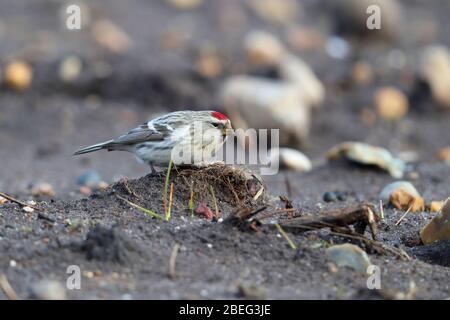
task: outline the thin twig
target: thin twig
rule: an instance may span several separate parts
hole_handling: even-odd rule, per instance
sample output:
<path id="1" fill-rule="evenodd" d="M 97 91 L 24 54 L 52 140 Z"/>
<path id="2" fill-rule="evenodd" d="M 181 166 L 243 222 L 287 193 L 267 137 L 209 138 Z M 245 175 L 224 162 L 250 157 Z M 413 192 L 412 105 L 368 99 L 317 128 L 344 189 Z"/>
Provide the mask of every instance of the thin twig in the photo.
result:
<path id="1" fill-rule="evenodd" d="M 19 299 L 16 293 L 12 287 L 11 286 L 5 274 L 0 274 L 0 288 L 4 293 L 7 298 L 11 300 L 17 300 Z"/>
<path id="2" fill-rule="evenodd" d="M 169 269 L 168 274 L 169 278 L 174 279 L 176 276 L 176 272 L 175 268 L 176 264 L 176 259 L 180 248 L 180 244 L 176 243 L 173 248 L 170 256 L 169 263 Z"/>
<path id="3" fill-rule="evenodd" d="M 362 241 L 368 245 L 374 247 L 372 248 L 377 248 L 391 253 L 405 260 L 411 260 L 411 257 L 404 251 L 403 250 L 387 246 L 380 242 L 366 238 L 366 237 L 354 234 L 349 234 L 332 231 L 330 229 L 329 233 L 332 235 L 344 237 L 348 238 Z M 310 226 L 296 226 L 296 227 L 314 231 L 320 230 L 321 229 L 316 227 Z"/>
<path id="4" fill-rule="evenodd" d="M 286 240 L 291 248 L 295 250 L 298 247 L 295 244 L 289 237 L 278 223 L 275 223 L 275 225 L 280 233 Z"/>
<path id="5" fill-rule="evenodd" d="M 413 205 L 411 205 L 408 209 L 395 224 L 397 226 L 398 226 L 410 211 L 412 209 Z"/>
<path id="6" fill-rule="evenodd" d="M 273 212 L 266 213 L 266 214 L 260 217 L 258 217 L 258 220 L 264 220 L 269 218 L 273 218 L 273 216 L 282 213 L 291 213 L 296 211 L 296 209 L 294 208 L 287 208 L 285 209 L 280 209 Z"/>
<path id="7" fill-rule="evenodd" d="M 28 204 L 17 199 L 2 192 L 0 192 L 0 196 L 10 201 L 20 205 L 24 207 L 28 206 L 36 210 L 40 210 L 41 209 L 33 205 L 29 204 Z"/>
<path id="8" fill-rule="evenodd" d="M 141 200 L 142 200 L 142 197 L 135 193 L 131 188 L 128 183 L 128 178 L 125 177 L 122 181 L 124 187 L 129 194 Z"/>

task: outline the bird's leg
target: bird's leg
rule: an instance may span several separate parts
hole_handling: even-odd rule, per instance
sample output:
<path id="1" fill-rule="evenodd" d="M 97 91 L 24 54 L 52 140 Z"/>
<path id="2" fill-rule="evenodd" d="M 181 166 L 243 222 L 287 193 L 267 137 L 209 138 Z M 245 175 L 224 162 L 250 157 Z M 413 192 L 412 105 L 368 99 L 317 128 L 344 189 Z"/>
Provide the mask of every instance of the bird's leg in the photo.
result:
<path id="1" fill-rule="evenodd" d="M 157 173 L 157 172 L 154 167 L 152 163 L 150 162 L 149 161 L 149 165 L 151 169 L 151 174 L 154 175 Z"/>

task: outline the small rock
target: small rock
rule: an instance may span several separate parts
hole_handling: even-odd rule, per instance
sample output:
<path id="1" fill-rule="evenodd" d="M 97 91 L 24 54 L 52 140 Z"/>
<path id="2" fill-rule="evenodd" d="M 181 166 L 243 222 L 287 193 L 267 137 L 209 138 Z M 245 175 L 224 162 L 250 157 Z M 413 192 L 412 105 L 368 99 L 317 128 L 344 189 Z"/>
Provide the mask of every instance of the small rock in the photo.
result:
<path id="1" fill-rule="evenodd" d="M 95 260 L 107 262 L 116 262 L 124 264 L 129 264 L 134 262 L 141 257 L 145 257 L 145 253 L 135 241 L 131 239 L 122 231 L 117 227 L 106 227 L 98 224 L 95 228 L 88 232 L 86 239 L 81 246 L 81 250 L 85 253 L 88 260 Z"/>
<path id="2" fill-rule="evenodd" d="M 211 221 L 215 216 L 213 212 L 209 208 L 206 204 L 207 203 L 201 202 L 195 210 L 195 213 L 199 216 L 205 217 L 207 220 Z"/>
<path id="3" fill-rule="evenodd" d="M 244 51 L 249 61 L 256 65 L 269 66 L 274 66 L 280 63 L 285 53 L 285 48 L 277 38 L 271 34 L 263 31 L 256 30 L 248 33 L 244 40 Z"/>
<path id="4" fill-rule="evenodd" d="M 89 170 L 84 173 L 77 178 L 77 184 L 81 186 L 86 186 L 92 188 L 97 188 L 102 181 L 100 175 L 94 170 Z"/>
<path id="5" fill-rule="evenodd" d="M 426 82 L 430 88 L 434 101 L 441 106 L 446 108 L 450 108 L 450 90 L 448 89 L 450 86 L 450 53 L 447 47 L 439 45 L 435 45 L 429 47 L 424 50 L 421 57 L 419 74 L 420 78 Z"/>
<path id="6" fill-rule="evenodd" d="M 431 201 L 430 206 L 430 211 L 433 212 L 439 212 L 442 208 L 444 205 L 444 201 Z"/>
<path id="7" fill-rule="evenodd" d="M 376 122 L 377 118 L 376 114 L 372 109 L 367 107 L 363 107 L 360 112 L 359 117 L 361 121 L 364 125 L 369 127 L 374 125 Z"/>
<path id="8" fill-rule="evenodd" d="M 240 295 L 246 299 L 253 300 L 263 300 L 267 298 L 267 289 L 261 286 L 255 285 L 249 284 L 251 285 L 240 284 L 238 288 Z"/>
<path id="9" fill-rule="evenodd" d="M 348 267 L 353 269 L 364 274 L 366 274 L 368 266 L 372 264 L 371 263 L 367 254 L 367 253 L 357 246 L 352 244 L 344 244 L 340 245 L 335 245 L 326 249 L 326 253 L 330 260 L 334 263 L 339 267 Z"/>
<path id="10" fill-rule="evenodd" d="M 33 71 L 31 67 L 28 63 L 23 60 L 18 59 L 12 61 L 6 66 L 5 70 L 4 79 L 7 85 L 14 89 L 19 90 L 23 90 L 27 89 L 30 85 L 32 81 L 33 75 Z"/>
<path id="11" fill-rule="evenodd" d="M 310 124 L 310 109 L 304 103 L 297 86 L 288 83 L 255 77 L 247 76 L 234 76 L 226 80 L 222 86 L 220 93 L 221 102 L 234 125 L 235 129 L 246 129 L 250 128 L 259 129 L 280 129 L 280 145 L 298 147 L 305 142 L 308 136 Z M 238 139 L 242 138 L 237 130 L 236 134 Z M 249 144 L 256 143 L 256 142 L 250 140 Z"/>
<path id="12" fill-rule="evenodd" d="M 101 181 L 98 185 L 98 189 L 103 191 L 107 189 L 109 186 L 109 184 L 103 181 Z"/>
<path id="13" fill-rule="evenodd" d="M 379 196 L 382 201 L 386 203 L 390 203 L 398 209 L 403 210 L 407 210 L 411 207 L 410 212 L 424 211 L 424 200 L 420 194 L 417 190 L 410 182 L 404 181 L 400 181 L 389 184 L 385 187 L 381 192 Z"/>
<path id="14" fill-rule="evenodd" d="M 25 206 L 21 209 L 24 211 L 28 213 L 33 213 L 35 211 L 32 207 L 26 206 Z"/>
<path id="15" fill-rule="evenodd" d="M 380 117 L 386 120 L 398 120 L 404 117 L 407 113 L 409 109 L 409 104 L 408 99 L 403 92 L 395 88 L 391 87 L 385 87 L 376 91 L 374 98 L 374 102 L 378 113 Z"/>
<path id="16" fill-rule="evenodd" d="M 351 74 L 353 82 L 357 84 L 357 85 L 364 86 L 368 85 L 372 83 L 374 78 L 374 74 L 373 70 L 371 66 L 368 62 L 364 61 L 360 60 L 362 61 L 358 61 L 353 65 Z"/>
<path id="17" fill-rule="evenodd" d="M 450 240 L 450 197 L 445 202 L 443 207 L 441 209 L 431 221 L 421 230 L 420 235 L 421 239 L 424 244 L 429 244 L 434 242 L 438 240 Z"/>
<path id="18" fill-rule="evenodd" d="M 450 147 L 446 147 L 439 150 L 437 155 L 439 160 L 444 162 L 449 165 L 450 165 Z"/>
<path id="19" fill-rule="evenodd" d="M 213 49 L 203 49 L 197 58 L 196 65 L 197 72 L 201 75 L 205 77 L 211 78 L 219 76 L 223 72 L 223 67 L 222 60 L 217 51 Z"/>
<path id="20" fill-rule="evenodd" d="M 48 300 L 66 300 L 66 292 L 64 286 L 60 282 L 53 280 L 42 280 L 32 285 L 31 290 L 31 299 Z"/>
<path id="21" fill-rule="evenodd" d="M 9 201 L 5 198 L 0 196 L 0 205 L 2 205 L 8 202 Z"/>
<path id="22" fill-rule="evenodd" d="M 275 163 L 273 162 L 279 161 L 280 168 L 301 172 L 306 172 L 311 170 L 312 166 L 311 162 L 308 157 L 301 152 L 297 150 L 289 148 L 277 148 L 275 149 L 271 149 L 269 154 L 270 163 Z"/>
<path id="23" fill-rule="evenodd" d="M 81 73 L 82 69 L 82 63 L 80 59 L 76 56 L 69 56 L 64 59 L 61 63 L 59 67 L 59 76 L 62 81 L 67 82 L 72 82 L 78 79 Z"/>
<path id="24" fill-rule="evenodd" d="M 107 20 L 99 20 L 93 25 L 92 30 L 92 35 L 95 41 L 101 46 L 113 53 L 118 54 L 123 54 L 128 51 L 131 45 L 131 39 L 124 30 L 115 24 L 111 21 Z"/>
<path id="25" fill-rule="evenodd" d="M 167 3 L 177 9 L 182 10 L 189 10 L 194 9 L 200 6 L 203 2 L 203 0 L 166 0 Z"/>
<path id="26" fill-rule="evenodd" d="M 350 46 L 349 44 L 344 38 L 336 36 L 332 36 L 327 39 L 325 46 L 325 49 L 328 55 L 333 58 L 341 60 L 346 58 L 349 55 L 350 51 Z"/>
<path id="27" fill-rule="evenodd" d="M 90 187 L 84 186 L 80 186 L 79 190 L 80 194 L 87 196 L 90 196 L 91 195 L 93 191 Z"/>
<path id="28" fill-rule="evenodd" d="M 39 183 L 31 189 L 31 194 L 34 196 L 39 197 L 37 196 L 53 197 L 55 196 L 55 192 L 52 185 L 48 183 Z"/>
<path id="29" fill-rule="evenodd" d="M 424 199 L 421 197 L 415 197 L 410 194 L 402 189 L 398 189 L 392 193 L 389 202 L 399 209 L 404 210 L 409 210 L 412 212 L 424 211 L 425 206 L 424 203 Z"/>
<path id="30" fill-rule="evenodd" d="M 287 39 L 291 48 L 296 51 L 301 52 L 308 51 L 319 50 L 324 47 L 325 40 L 324 35 L 316 29 L 304 26 L 294 26 L 289 28 L 287 32 Z"/>
<path id="31" fill-rule="evenodd" d="M 335 193 L 335 194 L 338 200 L 341 201 L 345 201 L 347 200 L 347 196 L 346 193 L 338 191 L 336 192 Z"/>
<path id="32" fill-rule="evenodd" d="M 298 15 L 301 10 L 299 3 L 295 0 L 281 0 L 283 1 L 275 0 L 247 0 L 251 8 L 260 18 L 268 22 L 278 24 L 287 25 L 291 23 L 296 19 Z"/>
<path id="33" fill-rule="evenodd" d="M 336 194 L 333 192 L 325 192 L 323 196 L 323 200 L 326 202 L 333 202 L 337 200 Z"/>
<path id="34" fill-rule="evenodd" d="M 325 89 L 321 81 L 317 77 L 314 72 L 303 60 L 296 56 L 291 54 L 285 54 L 283 57 L 278 67 L 281 79 L 291 83 L 296 86 L 297 90 L 300 92 L 302 102 L 308 107 L 317 107 L 321 105 L 325 98 Z"/>
<path id="35" fill-rule="evenodd" d="M 403 176 L 405 168 L 405 163 L 400 159 L 393 157 L 391 153 L 386 149 L 359 142 L 345 142 L 333 147 L 327 154 L 327 157 L 330 161 L 342 159 L 342 158 L 362 164 L 369 165 L 374 165 L 389 172 L 394 178 L 400 178 Z"/>

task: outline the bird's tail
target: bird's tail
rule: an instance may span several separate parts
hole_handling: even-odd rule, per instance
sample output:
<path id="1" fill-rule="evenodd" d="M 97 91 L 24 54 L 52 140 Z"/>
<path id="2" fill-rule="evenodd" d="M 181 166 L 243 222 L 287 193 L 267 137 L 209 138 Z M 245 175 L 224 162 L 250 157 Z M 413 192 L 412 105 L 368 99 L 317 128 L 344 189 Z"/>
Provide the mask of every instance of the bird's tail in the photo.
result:
<path id="1" fill-rule="evenodd" d="M 108 147 L 113 141 L 114 140 L 110 140 L 108 141 L 90 146 L 79 150 L 74 153 L 74 155 L 79 155 L 97 151 L 103 149 L 108 149 Z"/>

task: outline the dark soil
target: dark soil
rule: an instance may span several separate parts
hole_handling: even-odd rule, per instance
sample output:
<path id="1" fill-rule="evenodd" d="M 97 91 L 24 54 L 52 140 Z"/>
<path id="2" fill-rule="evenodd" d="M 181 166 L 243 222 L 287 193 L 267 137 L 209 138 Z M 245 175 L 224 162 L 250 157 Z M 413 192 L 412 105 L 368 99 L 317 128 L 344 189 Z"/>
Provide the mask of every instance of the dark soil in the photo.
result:
<path id="1" fill-rule="evenodd" d="M 385 147 L 399 155 L 414 153 L 417 159 L 409 166 L 405 179 L 412 181 L 427 201 L 446 199 L 450 194 L 450 167 L 435 160 L 436 149 L 450 145 L 448 130 L 450 113 L 438 110 L 420 88 L 423 97 L 418 100 L 414 79 L 391 70 L 380 74 L 372 85 L 363 88 L 349 83 L 349 70 L 354 59 L 362 57 L 383 69 L 386 55 L 393 49 L 400 48 L 411 58 L 421 46 L 437 41 L 450 45 L 447 4 L 440 0 L 426 5 L 417 1 L 403 1 L 408 23 L 432 16 L 442 31 L 433 39 L 423 42 L 408 33 L 394 44 L 361 44 L 358 53 L 343 61 L 337 61 L 323 54 L 306 53 L 302 55 L 327 86 L 327 102 L 314 113 L 309 143 L 303 150 L 312 160 L 315 169 L 308 173 L 281 172 L 274 176 L 263 177 L 266 193 L 256 201 L 252 200 L 260 184 L 248 181 L 239 173 L 213 168 L 212 174 L 172 171 L 171 180 L 174 184 L 172 218 L 168 222 L 153 218 L 128 204 L 124 199 L 160 214 L 164 212 L 165 171 L 149 176 L 149 168 L 135 162 L 130 154 L 101 152 L 83 157 L 70 156 L 78 148 L 114 137 L 159 114 L 174 110 L 216 108 L 215 91 L 223 78 L 208 80 L 193 71 L 192 50 L 204 42 L 231 43 L 225 51 L 232 57 L 239 57 L 240 40 L 247 30 L 262 27 L 282 35 L 284 29 L 266 25 L 251 14 L 247 14 L 247 26 L 231 34 L 222 31 L 215 19 L 225 3 L 241 6 L 241 1 L 210 2 L 193 13 L 196 34 L 188 49 L 168 53 L 158 49 L 162 34 L 177 13 L 160 1 L 111 1 L 107 8 L 98 1 L 92 1 L 94 17 L 106 17 L 119 22 L 135 41 L 135 47 L 125 57 L 110 56 L 94 45 L 86 33 L 68 34 L 55 19 L 60 8 L 52 2 L 36 0 L 31 6 L 26 0 L 1 4 L 0 21 L 5 28 L 0 49 L 1 62 L 28 50 L 31 44 L 50 39 L 47 53 L 34 58 L 35 78 L 31 88 L 24 92 L 14 92 L 4 86 L 0 88 L 0 190 L 24 201 L 34 199 L 41 210 L 26 214 L 18 204 L 8 203 L 0 207 L 0 269 L 21 299 L 30 297 L 32 284 L 41 279 L 55 279 L 65 285 L 68 265 L 78 265 L 82 272 L 82 290 L 66 290 L 69 299 L 221 299 L 245 298 L 256 286 L 257 297 L 273 299 L 374 299 L 387 297 L 366 289 L 367 276 L 345 268 L 333 273 L 324 251 L 330 244 L 350 242 L 367 249 L 372 263 L 381 267 L 383 289 L 405 293 L 414 280 L 418 299 L 444 299 L 450 297 L 449 243 L 445 242 L 424 246 L 420 244 L 419 231 L 434 215 L 427 212 L 409 214 L 398 227 L 394 225 L 404 212 L 385 207 L 385 219 L 379 223 L 379 242 L 405 250 L 413 258 L 409 262 L 390 254 L 378 255 L 358 241 L 331 235 L 327 230 L 288 234 L 298 247 L 294 251 L 272 225 L 257 226 L 257 230 L 240 228 L 226 219 L 238 209 L 258 210 L 266 206 L 265 214 L 285 207 L 279 195 L 288 196 L 296 210 L 317 215 L 326 210 L 356 205 L 368 200 L 378 208 L 378 194 L 385 185 L 395 180 L 385 172 L 341 162 L 327 163 L 324 155 L 331 146 L 349 140 L 362 141 Z M 413 97 L 409 114 L 396 124 L 379 121 L 364 125 L 360 117 L 362 107 L 370 107 L 372 94 L 379 85 L 398 85 Z M 87 70 L 79 81 L 71 85 L 62 84 L 57 76 L 57 65 L 68 53 L 80 56 Z M 87 197 L 79 192 L 76 177 L 94 168 L 110 186 Z M 222 219 L 207 220 L 192 213 L 188 206 L 192 180 L 195 186 L 194 209 L 203 201 L 214 213 L 215 207 L 208 185 L 213 187 Z M 316 26 L 322 13 L 320 2 L 304 1 L 306 24 Z M 30 188 L 40 182 L 50 182 L 57 193 L 53 198 L 31 197 Z M 112 73 L 100 79 L 90 70 L 99 58 L 114 66 Z M 323 194 L 329 191 L 345 192 L 345 201 L 323 202 Z M 176 243 L 181 245 L 176 260 L 176 278 L 169 274 L 169 260 Z M 408 74 L 415 66 L 407 66 Z M 0 290 L 0 299 L 7 298 Z M 234 73 L 237 67 L 225 73 Z"/>

